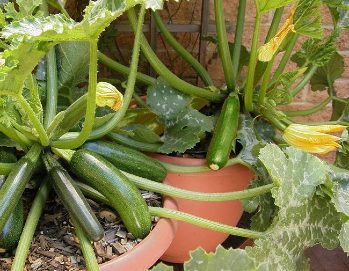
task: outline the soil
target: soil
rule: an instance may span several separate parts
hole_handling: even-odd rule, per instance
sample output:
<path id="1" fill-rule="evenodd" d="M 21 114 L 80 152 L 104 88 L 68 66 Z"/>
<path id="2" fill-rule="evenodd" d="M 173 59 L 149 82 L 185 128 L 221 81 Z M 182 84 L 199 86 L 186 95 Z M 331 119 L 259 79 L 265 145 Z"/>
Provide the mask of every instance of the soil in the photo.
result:
<path id="1" fill-rule="evenodd" d="M 75 234 L 67 212 L 56 196 L 52 193 L 51 198 L 47 201 L 43 215 L 41 218 L 31 246 L 30 253 L 27 259 L 26 267 L 25 271 L 77 271 L 85 268 L 85 263 L 79 245 L 78 239 Z M 95 213 L 105 230 L 104 238 L 100 241 L 94 243 L 94 248 L 98 263 L 103 263 L 121 255 L 130 250 L 142 240 L 140 239 L 135 239 L 126 229 L 118 216 L 107 207 L 91 200 L 88 200 Z M 0 254 L 0 270 L 5 271 L 10 270 L 15 250 L 10 253 L 4 253 Z M 142 195 L 150 206 L 161 206 L 161 196 L 147 191 L 142 191 Z M 25 206 L 30 206 L 32 200 L 31 195 L 35 193 L 26 192 L 24 196 Z M 153 228 L 156 223 L 158 219 L 153 219 Z"/>

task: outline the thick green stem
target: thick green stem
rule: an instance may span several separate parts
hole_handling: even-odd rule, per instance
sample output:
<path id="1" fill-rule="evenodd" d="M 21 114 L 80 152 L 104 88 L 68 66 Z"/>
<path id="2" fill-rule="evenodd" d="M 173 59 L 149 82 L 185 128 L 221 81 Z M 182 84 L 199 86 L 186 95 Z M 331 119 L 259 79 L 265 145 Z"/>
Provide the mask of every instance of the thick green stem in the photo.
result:
<path id="1" fill-rule="evenodd" d="M 71 217 L 72 223 L 74 226 L 76 234 L 79 240 L 80 247 L 83 254 L 86 265 L 87 270 L 90 271 L 98 271 L 100 270 L 99 265 L 97 261 L 95 253 L 90 241 L 76 220 Z"/>
<path id="2" fill-rule="evenodd" d="M 28 117 L 39 136 L 40 141 L 43 146 L 48 146 L 49 144 L 49 139 L 47 134 L 44 128 L 37 117 L 35 113 L 31 107 L 28 103 L 24 98 L 23 96 L 19 95 L 16 98 L 26 113 L 27 113 Z"/>
<path id="3" fill-rule="evenodd" d="M 237 78 L 239 69 L 240 58 L 243 34 L 245 19 L 245 14 L 246 10 L 247 0 L 240 0 L 237 18 L 237 23 L 235 33 L 234 47 L 232 59 L 233 63 L 232 62 L 234 78 Z"/>
<path id="4" fill-rule="evenodd" d="M 43 211 L 45 203 L 48 197 L 51 188 L 47 179 L 41 186 L 33 202 L 26 221 L 19 243 L 17 247 L 15 257 L 11 267 L 11 271 L 15 271 L 24 270 L 26 258 L 27 258 L 33 237 L 41 215 Z"/>
<path id="5" fill-rule="evenodd" d="M 57 109 L 58 93 L 58 83 L 57 66 L 55 48 L 51 48 L 47 55 L 47 88 L 46 93 L 47 91 L 46 100 L 46 105 L 44 121 L 44 127 L 47 129 L 54 118 L 56 114 Z"/>
<path id="6" fill-rule="evenodd" d="M 59 148 L 66 149 L 72 149 L 77 148 L 83 144 L 88 138 L 92 130 L 94 124 L 94 120 L 96 107 L 96 99 L 97 77 L 97 64 L 98 60 L 97 58 L 98 44 L 98 40 L 97 39 L 90 41 L 90 54 L 89 77 L 89 83 L 87 97 L 87 103 L 85 119 L 84 125 L 81 131 L 78 136 L 72 139 L 66 140 L 60 140 L 52 142 L 52 146 Z"/>
<path id="7" fill-rule="evenodd" d="M 112 118 L 111 120 L 99 127 L 93 130 L 91 134 L 90 139 L 98 138 L 103 136 L 107 134 L 113 130 L 116 126 L 119 121 L 123 118 L 128 108 L 132 98 L 135 86 L 138 66 L 139 60 L 140 49 L 141 43 L 140 45 L 141 39 L 143 26 L 145 14 L 145 8 L 143 4 L 139 13 L 139 17 L 135 34 L 134 46 L 133 47 L 131 64 L 130 69 L 130 73 L 128 78 L 127 85 L 124 95 L 123 105 L 118 111 Z"/>
<path id="8" fill-rule="evenodd" d="M 254 82 L 255 70 L 258 58 L 258 46 L 259 36 L 261 25 L 261 14 L 257 11 L 255 22 L 251 51 L 249 64 L 248 69 L 247 80 L 245 90 L 244 98 L 245 108 L 248 112 L 252 112 L 253 110 L 253 100 Z"/>
<path id="9" fill-rule="evenodd" d="M 15 165 L 15 163 L 0 163 L 0 175 L 4 175 L 7 176 Z"/>
<path id="10" fill-rule="evenodd" d="M 275 72 L 271 81 L 271 84 L 273 84 L 278 81 L 284 70 L 287 64 L 288 63 L 294 48 L 299 36 L 299 34 L 295 33 L 290 34 L 292 35 L 290 40 L 286 48 L 286 50 L 280 62 L 278 67 Z"/>
<path id="11" fill-rule="evenodd" d="M 332 97 L 329 97 L 323 101 L 315 106 L 311 108 L 305 110 L 289 111 L 284 111 L 285 115 L 289 117 L 301 116 L 305 116 L 313 114 L 320 111 L 326 107 L 332 100 Z"/>
<path id="12" fill-rule="evenodd" d="M 107 56 L 100 52 L 98 52 L 98 58 L 100 62 L 108 67 L 113 70 L 124 75 L 129 75 L 131 71 L 129 67 L 123 65 L 113 60 Z M 157 80 L 147 75 L 137 72 L 137 74 L 136 78 L 138 81 L 150 86 L 154 85 L 156 81 Z"/>
<path id="13" fill-rule="evenodd" d="M 25 136 L 20 132 L 13 127 L 6 127 L 0 124 L 0 132 L 15 142 L 18 143 L 23 150 L 27 150 L 29 145 L 31 145 L 31 141 Z"/>
<path id="14" fill-rule="evenodd" d="M 149 207 L 150 213 L 154 216 L 173 219 L 181 221 L 195 225 L 204 228 L 232 235 L 238 236 L 255 239 L 262 237 L 264 233 L 255 231 L 234 227 L 226 225 L 216 222 L 199 217 L 189 214 L 174 210 L 156 207 Z"/>
<path id="15" fill-rule="evenodd" d="M 213 171 L 207 166 L 181 166 L 167 163 L 159 161 L 168 171 L 175 173 L 191 173 L 208 172 Z M 235 158 L 232 158 L 228 160 L 227 164 L 224 166 L 226 167 L 239 164 L 245 165 L 247 164 L 238 157 Z"/>
<path id="16" fill-rule="evenodd" d="M 302 91 L 304 87 L 308 84 L 315 73 L 317 71 L 318 67 L 317 65 L 313 65 L 306 75 L 305 75 L 303 79 L 291 93 L 293 97 L 297 95 L 298 93 Z"/>
<path id="17" fill-rule="evenodd" d="M 264 42 L 265 44 L 271 40 L 276 34 L 278 30 L 280 22 L 281 21 L 284 9 L 284 7 L 283 7 L 276 9 L 276 10 L 274 14 L 272 22 Z M 266 62 L 258 62 L 256 68 L 256 70 L 254 78 L 254 84 L 256 84 L 261 78 L 265 72 L 267 64 Z"/>
<path id="18" fill-rule="evenodd" d="M 153 12 L 153 14 L 155 21 L 155 22 L 162 35 L 170 46 L 193 68 L 194 69 L 205 84 L 207 86 L 213 86 L 214 84 L 208 72 L 207 71 L 196 58 L 195 58 L 180 44 L 168 30 L 161 18 L 161 17 L 157 11 Z"/>
<path id="19" fill-rule="evenodd" d="M 186 82 L 179 78 L 174 74 L 162 63 L 154 52 L 151 48 L 144 35 L 142 33 L 141 38 L 141 48 L 144 55 L 154 70 L 168 82 L 171 86 L 180 91 L 186 94 L 195 96 L 203 98 L 213 102 L 218 102 L 224 99 L 224 95 L 221 94 L 218 89 L 214 91 L 207 89 L 198 87 L 190 84 Z M 127 13 L 129 21 L 134 31 L 136 31 L 136 27 L 137 23 L 136 15 L 134 9 L 128 9 Z"/>
<path id="20" fill-rule="evenodd" d="M 274 13 L 272 22 L 267 35 L 265 39 L 265 43 L 269 42 L 275 35 L 278 31 L 279 26 L 282 18 L 282 16 L 284 12 L 284 7 L 279 7 L 281 8 L 276 9 Z"/>
<path id="21" fill-rule="evenodd" d="M 244 190 L 245 191 L 238 191 L 222 193 L 209 193 L 195 192 L 182 189 L 160 183 L 155 182 L 147 179 L 124 172 L 125 175 L 138 187 L 142 189 L 158 193 L 164 195 L 179 198 L 191 200 L 210 202 L 217 202 L 237 200 L 245 199 L 250 198 L 267 193 L 275 186 L 272 184 L 267 185 L 256 188 Z"/>
<path id="22" fill-rule="evenodd" d="M 224 15 L 223 4 L 223 0 L 214 0 L 214 8 L 215 16 L 216 28 L 218 43 L 218 49 L 220 57 L 222 64 L 224 74 L 227 87 L 230 92 L 234 91 L 236 82 L 234 75 L 234 70 L 232 60 L 230 53 L 229 45 L 228 41 Z"/>
<path id="23" fill-rule="evenodd" d="M 264 102 L 268 88 L 269 83 L 271 78 L 270 77 L 274 62 L 275 57 L 273 57 L 271 61 L 270 60 L 265 71 L 259 93 L 259 99 L 258 104 L 263 106 Z"/>

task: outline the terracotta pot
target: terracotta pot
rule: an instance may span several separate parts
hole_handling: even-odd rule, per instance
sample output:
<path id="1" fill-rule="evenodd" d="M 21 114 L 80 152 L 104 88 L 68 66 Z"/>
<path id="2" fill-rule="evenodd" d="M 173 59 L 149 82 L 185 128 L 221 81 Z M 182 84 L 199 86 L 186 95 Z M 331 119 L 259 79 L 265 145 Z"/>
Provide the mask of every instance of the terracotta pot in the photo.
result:
<path id="1" fill-rule="evenodd" d="M 193 191 L 202 192 L 228 192 L 244 190 L 249 184 L 254 174 L 246 167 L 239 165 L 234 165 L 218 171 L 212 171 L 201 173 L 169 173 L 164 183 L 177 187 Z M 182 222 L 178 222 L 178 228 L 174 239 L 170 246 L 161 258 L 162 260 L 174 263 L 182 263 L 189 260 L 189 252 L 201 247 L 208 252 L 215 251 L 216 247 L 224 241 L 228 236 L 227 234 L 219 233 L 211 230 L 205 229 Z M 232 226 L 236 226 L 242 215 L 243 211 L 240 201 L 216 202 L 201 202 L 179 199 L 173 199 L 178 207 L 178 210 L 208 219 Z M 159 155 L 151 155 L 164 162 L 177 165 L 192 166 L 200 166 L 206 163 L 205 159 L 182 158 Z"/>
<path id="2" fill-rule="evenodd" d="M 160 219 L 154 228 L 147 237 L 131 250 L 121 256 L 115 258 L 110 261 L 105 263 L 100 266 L 100 271 L 145 271 L 157 262 L 157 261 L 169 247 L 175 235 L 177 227 L 177 222 L 167 219 Z M 176 203 L 170 199 L 166 199 L 164 203 L 165 208 L 177 209 Z"/>

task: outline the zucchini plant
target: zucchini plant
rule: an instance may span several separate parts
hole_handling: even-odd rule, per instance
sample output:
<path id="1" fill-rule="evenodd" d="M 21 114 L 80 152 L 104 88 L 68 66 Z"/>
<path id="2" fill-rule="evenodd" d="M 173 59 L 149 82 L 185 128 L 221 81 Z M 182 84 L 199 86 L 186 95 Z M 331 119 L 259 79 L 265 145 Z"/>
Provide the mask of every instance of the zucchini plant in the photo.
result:
<path id="1" fill-rule="evenodd" d="M 217 36 L 210 38 L 217 46 L 226 82 L 226 87 L 216 87 L 209 73 L 167 30 L 158 11 L 163 5 L 163 0 L 98 0 L 89 2 L 80 20 L 74 20 L 65 9 L 65 1 L 46 0 L 18 1 L 1 1 L 0 18 L 1 35 L 0 72 L 0 147 L 16 149 L 16 154 L 10 155 L 0 152 L 0 174 L 5 176 L 0 191 L 0 248 L 12 249 L 21 233 L 12 267 L 14 271 L 23 270 L 33 236 L 49 194 L 53 189 L 68 211 L 80 242 L 88 270 L 98 270 L 98 265 L 90 242 L 103 238 L 103 230 L 84 196 L 109 205 L 118 212 L 128 231 L 138 238 L 146 237 L 151 228 L 151 216 L 175 219 L 230 234 L 255 239 L 255 246 L 242 250 L 226 250 L 219 248 L 216 253 L 207 255 L 201 249 L 193 253 L 193 260 L 185 265 L 186 270 L 211 270 L 235 266 L 242 270 L 307 270 L 310 266 L 302 251 L 318 243 L 327 248 L 335 248 L 339 243 L 348 254 L 348 164 L 349 142 L 346 129 L 349 124 L 349 100 L 337 96 L 334 83 L 344 70 L 343 57 L 337 52 L 336 40 L 349 26 L 349 1 L 313 0 L 254 0 L 256 15 L 252 43 L 246 48 L 242 43 L 247 0 L 239 1 L 234 43 L 228 41 L 222 0 L 213 1 Z M 169 196 L 202 201 L 219 201 L 242 200 L 247 211 L 253 213 L 251 229 L 232 227 L 176 211 L 147 206 L 140 193 L 139 188 Z M 255 172 L 255 179 L 247 190 L 228 193 L 198 193 L 172 187 L 161 183 L 168 171 L 193 172 L 217 170 L 233 164 L 243 164 Z M 198 74 L 205 86 L 192 85 L 177 76 L 165 66 L 152 50 L 142 32 L 145 15 L 149 8 L 153 14 L 157 25 L 166 41 Z M 101 35 L 114 21 L 125 12 L 135 35 L 129 68 L 98 51 Z M 183 153 L 195 147 L 199 142 L 208 147 L 207 158 L 208 166 L 182 168 L 158 162 L 140 152 Z M 283 110 L 277 106 L 290 104 L 309 82 L 314 90 L 328 91 L 328 98 L 312 109 L 294 111 Z M 23 227 L 22 195 L 26 185 L 35 173 L 46 171 L 46 176 L 40 185 Z M 331 101 L 333 106 L 332 120 L 325 123 L 297 123 L 290 117 L 314 114 L 327 106 Z M 122 93 L 111 83 L 121 84 L 114 79 L 98 80 L 98 62 L 127 77 L 126 85 L 121 83 Z M 319 9 L 327 7 L 333 19 L 333 31 L 325 37 Z M 262 18 L 274 10 L 273 20 L 263 46 L 259 46 Z M 153 78 L 138 72 L 140 51 L 159 77 Z M 339 149 L 335 166 L 329 165 L 310 153 L 322 154 Z M 147 86 L 146 102 L 135 93 L 136 82 Z M 285 68 L 291 60 L 299 66 L 295 69 L 285 72 Z M 299 51 L 293 54 L 297 41 L 305 39 Z M 7 226 L 15 220 L 18 227 L 9 232 Z M 57 9 L 59 13 L 49 14 L 49 5 Z M 138 108 L 130 106 L 133 96 Z M 343 132 L 342 137 L 327 134 Z M 70 173 L 80 180 L 75 182 Z M 155 271 L 168 267 L 158 266 Z"/>

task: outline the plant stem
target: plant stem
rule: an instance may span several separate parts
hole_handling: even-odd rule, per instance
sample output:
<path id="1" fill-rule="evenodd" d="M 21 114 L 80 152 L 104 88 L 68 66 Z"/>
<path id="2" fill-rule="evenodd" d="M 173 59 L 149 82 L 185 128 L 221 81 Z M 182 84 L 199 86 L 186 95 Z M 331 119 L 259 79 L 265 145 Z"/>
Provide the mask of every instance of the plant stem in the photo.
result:
<path id="1" fill-rule="evenodd" d="M 55 46 L 48 51 L 47 57 L 47 82 L 46 93 L 47 91 L 46 100 L 46 105 L 44 121 L 44 128 L 47 129 L 49 125 L 54 118 L 56 114 L 57 108 L 58 93 L 57 64 L 56 59 Z M 43 12 L 45 16 L 49 16 L 48 5 L 47 0 L 43 0 L 40 8 Z"/>
<path id="2" fill-rule="evenodd" d="M 83 144 L 88 138 L 92 130 L 94 124 L 94 120 L 96 107 L 96 99 L 97 77 L 97 64 L 98 60 L 97 58 L 98 44 L 98 40 L 96 39 L 91 41 L 90 42 L 90 54 L 89 77 L 89 83 L 87 97 L 87 103 L 85 119 L 84 125 L 81 131 L 78 136 L 72 139 L 64 140 L 60 140 L 52 142 L 52 146 L 59 148 L 66 149 L 72 149 L 77 148 Z"/>
<path id="3" fill-rule="evenodd" d="M 100 62 L 115 71 L 120 73 L 124 75 L 129 75 L 130 73 L 130 68 L 119 63 L 113 60 L 104 54 L 100 52 L 98 52 L 98 58 Z M 137 72 L 137 74 L 136 78 L 138 81 L 150 86 L 154 85 L 156 81 L 157 80 L 147 75 Z"/>
<path id="4" fill-rule="evenodd" d="M 47 179 L 46 179 L 41 186 L 33 202 L 30 210 L 18 245 L 16 251 L 15 257 L 11 267 L 11 271 L 15 271 L 24 270 L 26 258 L 27 258 L 33 237 L 45 204 L 49 194 L 51 188 Z"/>
<path id="5" fill-rule="evenodd" d="M 204 228 L 220 232 L 243 237 L 255 239 L 262 237 L 264 233 L 255 231 L 234 227 L 226 225 L 206 219 L 189 214 L 169 209 L 156 207 L 149 207 L 150 213 L 154 216 L 173 219 L 181 221 L 195 225 Z"/>
<path id="6" fill-rule="evenodd" d="M 171 86 L 180 91 L 186 94 L 195 96 L 203 98 L 213 102 L 219 102 L 224 99 L 224 95 L 219 92 L 218 89 L 214 91 L 192 85 L 186 82 L 179 78 L 174 74 L 162 63 L 154 52 L 151 48 L 144 35 L 142 33 L 141 38 L 141 45 L 142 51 L 144 55 L 154 70 L 168 82 Z M 137 21 L 135 12 L 133 8 L 132 8 L 127 11 L 128 18 L 131 25 L 134 31 L 136 30 L 136 23 Z"/>
<path id="7" fill-rule="evenodd" d="M 208 172 L 212 171 L 207 165 L 201 166 L 181 166 L 163 162 L 159 161 L 167 170 L 173 173 L 191 173 Z M 246 164 L 238 157 L 230 159 L 229 159 L 225 167 L 226 167 L 239 164 Z"/>
<path id="8" fill-rule="evenodd" d="M 242 42 L 243 34 L 245 19 L 245 14 L 246 10 L 247 0 L 240 0 L 237 18 L 237 23 L 235 33 L 234 47 L 232 59 L 233 63 L 232 62 L 233 69 L 233 73 L 235 80 L 238 76 L 238 74 L 240 59 Z"/>
<path id="9" fill-rule="evenodd" d="M 288 44 L 285 52 L 280 62 L 278 67 L 275 72 L 271 81 L 270 85 L 273 84 L 278 81 L 278 80 L 282 74 L 290 58 L 294 48 L 299 36 L 299 34 L 295 33 L 291 33 L 292 36 Z"/>
<path id="10" fill-rule="evenodd" d="M 31 107 L 21 94 L 16 97 L 24 110 L 28 115 L 28 117 L 31 122 L 33 126 L 36 130 L 39 136 L 40 141 L 43 146 L 48 146 L 49 144 L 49 139 L 46 132 L 44 128 L 37 117 L 35 113 Z"/>
<path id="11" fill-rule="evenodd" d="M 323 109 L 332 101 L 332 97 L 329 97 L 325 99 L 325 100 L 313 107 L 305 110 L 289 111 L 284 111 L 285 115 L 289 117 L 301 116 L 305 116 L 313 114 Z"/>
<path id="12" fill-rule="evenodd" d="M 249 64 L 248 69 L 247 79 L 244 98 L 245 108 L 248 112 L 254 111 L 253 110 L 253 100 L 254 80 L 255 70 L 258 59 L 258 46 L 259 36 L 261 25 L 261 15 L 257 10 L 254 29 L 253 36 L 252 45 Z"/>
<path id="13" fill-rule="evenodd" d="M 55 47 L 51 48 L 47 55 L 47 86 L 46 105 L 44 123 L 44 127 L 47 129 L 54 118 L 57 110 L 58 92 L 57 66 L 56 57 Z"/>
<path id="14" fill-rule="evenodd" d="M 236 82 L 236 78 L 234 76 L 234 70 L 232 60 L 230 53 L 229 45 L 228 41 L 224 15 L 223 4 L 223 0 L 214 0 L 214 8 L 215 16 L 216 28 L 218 43 L 218 49 L 224 73 L 226 84 L 229 91 L 234 91 Z"/>
<path id="15" fill-rule="evenodd" d="M 271 61 L 268 62 L 266 69 L 264 73 L 262 82 L 259 93 L 259 98 L 258 103 L 259 105 L 263 105 L 265 100 L 266 94 L 267 92 L 270 79 L 270 77 L 274 62 L 275 58 L 274 56 Z"/>
<path id="16" fill-rule="evenodd" d="M 90 241 L 87 237 L 78 223 L 75 219 L 71 217 L 72 224 L 74 225 L 75 231 L 77 236 L 79 240 L 80 247 L 84 257 L 86 265 L 87 270 L 90 271 L 98 271 L 100 270 L 96 257 L 95 253 Z"/>
<path id="17" fill-rule="evenodd" d="M 142 108 L 146 108 L 150 109 L 144 100 L 139 95 L 134 92 L 133 94 L 133 98 L 135 102 L 137 105 L 137 107 Z"/>
<path id="18" fill-rule="evenodd" d="M 193 68 L 194 69 L 205 84 L 207 86 L 213 86 L 214 84 L 208 72 L 207 71 L 196 58 L 195 58 L 180 44 L 168 30 L 164 23 L 163 22 L 160 15 L 159 15 L 158 11 L 154 11 L 156 12 L 153 12 L 153 17 L 155 20 L 155 22 L 162 35 L 170 46 Z"/>
<path id="19" fill-rule="evenodd" d="M 282 16 L 284 11 L 284 7 L 279 7 L 281 8 L 276 9 L 274 13 L 272 22 L 265 40 L 265 43 L 269 42 L 275 35 L 278 31 L 279 25 L 282 18 Z"/>
<path id="20" fill-rule="evenodd" d="M 31 145 L 31 141 L 25 136 L 20 132 L 13 127 L 8 128 L 0 124 L 0 132 L 12 140 L 18 143 L 23 150 L 27 150 L 29 145 Z"/>
<path id="21" fill-rule="evenodd" d="M 297 95 L 299 92 L 303 90 L 303 89 L 309 82 L 315 73 L 317 71 L 318 67 L 317 65 L 313 65 L 307 74 L 305 75 L 303 79 L 291 93 L 293 97 Z"/>
<path id="22" fill-rule="evenodd" d="M 7 176 L 10 172 L 14 166 L 16 164 L 14 163 L 0 163 L 0 175 L 4 175 Z"/>
<path id="23" fill-rule="evenodd" d="M 271 40 L 276 34 L 278 30 L 279 25 L 283 14 L 284 8 L 285 7 L 281 7 L 281 8 L 276 9 L 274 13 L 272 22 L 265 39 L 265 44 Z M 254 78 L 254 84 L 256 84 L 261 78 L 264 74 L 268 64 L 265 62 L 258 62 L 256 68 L 256 70 Z"/>
<path id="24" fill-rule="evenodd" d="M 158 193 L 164 195 L 179 198 L 191 200 L 210 202 L 217 202 L 237 200 L 245 199 L 250 198 L 267 193 L 275 186 L 272 184 L 265 185 L 257 188 L 249 189 L 243 191 L 239 191 L 220 193 L 211 193 L 195 192 L 178 188 L 168 185 L 160 183 L 155 182 L 138 176 L 133 175 L 129 173 L 123 172 L 136 186 L 142 189 Z"/>
<path id="25" fill-rule="evenodd" d="M 107 134 L 113 130 L 116 126 L 119 121 L 123 118 L 128 108 L 131 101 L 135 86 L 136 80 L 137 71 L 139 60 L 142 33 L 145 14 L 145 8 L 142 4 L 138 19 L 137 28 L 136 28 L 134 44 L 132 53 L 132 57 L 130 69 L 130 73 L 128 78 L 127 85 L 124 95 L 123 105 L 113 117 L 108 122 L 97 128 L 92 131 L 90 138 L 93 139 L 98 138 Z"/>

